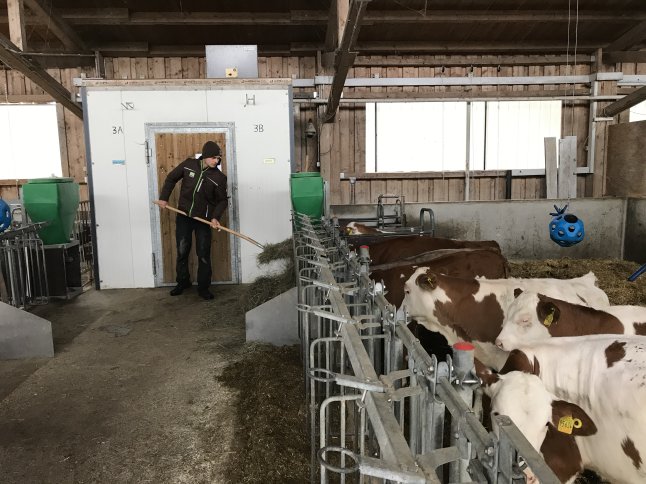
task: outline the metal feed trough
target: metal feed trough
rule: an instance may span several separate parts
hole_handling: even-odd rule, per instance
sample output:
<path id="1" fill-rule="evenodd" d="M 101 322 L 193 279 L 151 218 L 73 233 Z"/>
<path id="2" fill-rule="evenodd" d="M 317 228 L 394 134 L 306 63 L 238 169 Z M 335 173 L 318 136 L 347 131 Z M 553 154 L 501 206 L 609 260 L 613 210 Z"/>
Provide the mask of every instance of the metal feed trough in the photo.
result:
<path id="1" fill-rule="evenodd" d="M 329 221 L 313 221 L 300 214 L 294 214 L 294 246 L 298 286 L 299 329 L 301 338 L 311 444 L 311 482 L 370 483 L 394 482 L 415 483 L 516 483 L 525 481 L 524 466 L 528 466 L 543 484 L 560 482 L 507 416 L 496 416 L 498 436 L 481 425 L 481 389 L 474 373 L 472 351 L 454 350 L 454 357 L 441 362 L 427 354 L 377 286 L 368 277 L 369 254 L 365 248 L 359 255 L 350 250 Z"/>

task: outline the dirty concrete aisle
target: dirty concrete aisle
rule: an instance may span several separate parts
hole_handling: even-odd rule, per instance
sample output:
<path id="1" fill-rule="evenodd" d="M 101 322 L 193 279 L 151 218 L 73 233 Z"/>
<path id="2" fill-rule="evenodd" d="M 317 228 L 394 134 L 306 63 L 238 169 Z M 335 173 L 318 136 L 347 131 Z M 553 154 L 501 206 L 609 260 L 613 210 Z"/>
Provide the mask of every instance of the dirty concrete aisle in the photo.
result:
<path id="1" fill-rule="evenodd" d="M 236 397 L 216 379 L 225 366 L 235 359 L 244 342 L 244 317 L 241 311 L 234 311 L 243 289 L 239 286 L 217 286 L 215 301 L 201 301 L 193 290 L 180 297 L 170 298 L 166 289 L 90 291 L 69 302 L 57 302 L 35 309 L 35 313 L 52 321 L 56 355 L 50 360 L 0 362 L 0 469 L 2 483 L 73 483 L 96 482 L 178 483 L 225 482 L 227 456 L 232 447 Z"/>

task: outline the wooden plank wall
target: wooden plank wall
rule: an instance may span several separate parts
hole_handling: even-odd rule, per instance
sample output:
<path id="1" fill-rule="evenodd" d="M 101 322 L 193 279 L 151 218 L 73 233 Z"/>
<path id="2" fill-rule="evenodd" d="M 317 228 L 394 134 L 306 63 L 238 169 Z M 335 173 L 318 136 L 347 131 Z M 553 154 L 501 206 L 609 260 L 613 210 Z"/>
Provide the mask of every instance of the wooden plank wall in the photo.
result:
<path id="1" fill-rule="evenodd" d="M 374 202 L 380 193 L 404 194 L 408 202 L 447 201 L 465 200 L 465 174 L 453 172 L 425 174 L 413 178 L 396 174 L 371 179 L 359 176 L 352 192 L 351 183 L 339 179 L 339 173 L 362 175 L 365 171 L 365 109 L 362 103 L 342 103 L 331 131 L 330 151 L 319 153 L 318 137 L 306 138 L 305 131 L 309 119 L 317 125 L 317 106 L 312 103 L 294 103 L 294 139 L 296 166 L 301 171 L 317 170 L 317 162 L 324 164 L 330 179 L 331 203 L 359 203 Z M 591 65 L 477 66 L 478 56 L 465 56 L 473 60 L 475 66 L 441 67 L 424 67 L 425 57 L 419 57 L 421 67 L 379 67 L 380 60 L 390 61 L 399 57 L 372 56 L 374 66 L 352 68 L 348 77 L 382 77 L 521 76 L 590 74 Z M 361 87 L 344 90 L 344 97 L 421 97 L 498 96 L 526 94 L 549 95 L 551 90 L 559 94 L 573 90 L 589 91 L 589 86 L 555 85 L 473 86 L 468 91 L 458 86 Z M 205 58 L 189 57 L 105 58 L 105 74 L 108 79 L 204 78 L 206 74 Z M 73 177 L 82 185 L 85 181 L 85 151 L 82 122 L 62 107 L 59 112 L 64 175 Z M 260 57 L 258 63 L 260 77 L 285 77 L 310 79 L 322 72 L 315 57 Z M 587 102 L 573 104 L 565 102 L 562 116 L 562 136 L 575 134 L 578 138 L 578 166 L 586 166 L 589 110 Z M 503 173 L 476 173 L 470 178 L 468 199 L 473 200 L 493 200 L 505 198 L 507 184 Z M 22 96 L 45 97 L 43 91 L 17 71 L 0 70 L 0 100 L 15 101 Z M 604 131 L 599 130 L 597 142 L 597 175 L 578 176 L 578 192 L 580 196 L 603 196 L 605 144 Z M 532 199 L 545 197 L 545 177 L 513 178 L 511 193 L 513 199 Z M 71 91 L 76 92 L 71 80 L 83 74 L 90 78 L 95 75 L 93 67 L 69 69 L 48 69 L 49 73 Z M 645 74 L 646 64 L 618 64 L 602 67 L 604 71 L 620 70 L 627 74 Z M 16 181 L 0 181 L 0 193 L 10 197 L 14 194 Z M 602 87 L 604 93 L 612 94 L 617 92 L 616 82 L 603 82 Z M 627 121 L 627 114 L 622 114 L 619 121 Z M 296 88 L 295 92 L 312 90 Z M 435 61 L 444 57 L 434 56 Z"/>

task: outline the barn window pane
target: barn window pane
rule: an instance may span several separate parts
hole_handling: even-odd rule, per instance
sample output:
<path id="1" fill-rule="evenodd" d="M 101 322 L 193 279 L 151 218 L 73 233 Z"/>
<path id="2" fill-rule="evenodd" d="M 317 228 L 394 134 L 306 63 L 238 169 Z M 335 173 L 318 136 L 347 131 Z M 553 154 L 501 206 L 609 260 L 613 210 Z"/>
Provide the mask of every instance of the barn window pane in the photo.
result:
<path id="1" fill-rule="evenodd" d="M 52 103 L 39 105 L 25 104 L 0 104 L 0 179 L 26 179 L 55 176 L 62 176 L 56 109 L 56 105 Z"/>
<path id="2" fill-rule="evenodd" d="M 467 163 L 467 144 L 469 152 L 468 162 L 470 170 L 491 170 L 544 168 L 544 137 L 561 137 L 561 101 L 493 101 L 483 102 L 370 103 L 366 105 L 366 172 L 459 171 L 465 170 Z"/>
<path id="3" fill-rule="evenodd" d="M 376 172 L 447 171 L 464 170 L 466 161 L 466 102 L 425 102 L 423 103 L 370 103 L 366 105 L 366 172 Z"/>
<path id="4" fill-rule="evenodd" d="M 629 122 L 641 121 L 646 120 L 646 101 L 638 104 L 630 108 L 629 115 Z"/>
<path id="5" fill-rule="evenodd" d="M 489 170 L 522 169 L 544 169 L 544 137 L 561 137 L 561 101 L 492 101 L 486 103 L 486 130 L 485 169 Z"/>

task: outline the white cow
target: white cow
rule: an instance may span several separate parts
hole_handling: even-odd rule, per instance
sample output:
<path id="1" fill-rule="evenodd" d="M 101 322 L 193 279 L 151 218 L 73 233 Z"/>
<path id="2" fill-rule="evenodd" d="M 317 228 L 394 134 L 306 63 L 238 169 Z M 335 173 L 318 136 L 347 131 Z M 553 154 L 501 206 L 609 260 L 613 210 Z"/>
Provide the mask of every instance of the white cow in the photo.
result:
<path id="1" fill-rule="evenodd" d="M 505 350 L 509 351 L 521 345 L 529 344 L 554 337 L 580 336 L 598 334 L 646 335 L 646 307 L 638 306 L 609 306 L 602 309 L 597 309 L 565 301 L 534 292 L 523 292 L 510 304 L 503 323 L 503 328 L 496 341 L 497 346 Z"/>
<path id="2" fill-rule="evenodd" d="M 549 439 L 543 442 L 540 448 L 547 460 L 568 456 L 571 465 L 576 463 L 576 451 L 580 454 L 579 469 L 583 466 L 594 469 L 614 483 L 629 483 L 646 482 L 646 413 L 643 406 L 646 401 L 646 338 L 637 336 L 592 335 L 594 336 L 553 338 L 537 344 L 521 346 L 512 352 L 502 370 L 502 387 L 507 383 L 512 396 L 505 399 L 491 391 L 497 400 L 496 411 L 503 414 L 512 413 L 516 415 L 516 423 L 537 447 L 545 425 L 546 401 L 551 398 L 552 418 L 547 420 L 554 427 L 551 433 L 549 425 L 546 434 Z M 563 430 L 574 422 L 573 441 L 569 439 L 569 450 L 559 447 L 563 437 L 559 431 L 559 421 Z M 560 478 L 569 482 L 575 475 L 564 477 L 574 466 L 561 464 L 565 470 L 552 467 Z M 528 377 L 512 377 L 504 375 L 514 371 L 524 371 Z M 545 387 L 541 389 L 529 375 L 536 375 Z M 525 378 L 524 386 L 517 385 L 515 390 L 511 382 Z M 514 409 L 514 405 L 520 405 L 522 409 Z"/>
<path id="3" fill-rule="evenodd" d="M 352 221 L 345 226 L 345 231 L 346 235 L 359 235 L 382 234 L 390 234 L 394 233 L 394 232 L 374 227 Z"/>
<path id="4" fill-rule="evenodd" d="M 405 294 L 403 304 L 410 316 L 432 331 L 437 331 L 443 334 L 451 345 L 463 339 L 472 342 L 476 347 L 476 357 L 485 365 L 499 369 L 506 359 L 508 353 L 495 346 L 496 338 L 502 329 L 502 324 L 517 291 L 535 291 L 594 306 L 607 306 L 609 302 L 606 294 L 596 286 L 596 278 L 593 273 L 577 278 L 564 280 L 547 278 L 539 279 L 489 279 L 483 278 L 463 279 L 430 272 L 428 267 L 419 267 L 405 283 Z"/>

